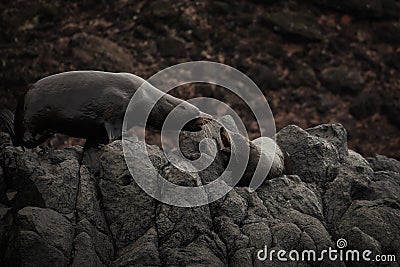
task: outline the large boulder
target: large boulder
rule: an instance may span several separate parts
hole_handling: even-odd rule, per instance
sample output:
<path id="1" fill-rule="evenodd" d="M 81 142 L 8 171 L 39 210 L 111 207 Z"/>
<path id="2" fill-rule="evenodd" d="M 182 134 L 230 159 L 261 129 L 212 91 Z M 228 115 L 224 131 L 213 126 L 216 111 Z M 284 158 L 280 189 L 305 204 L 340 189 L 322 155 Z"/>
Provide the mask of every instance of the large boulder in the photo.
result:
<path id="1" fill-rule="evenodd" d="M 139 177 L 149 180 L 155 174 L 148 169 L 154 167 L 157 176 L 177 185 L 193 187 L 206 184 L 216 179 L 225 167 L 227 156 L 218 153 L 222 142 L 218 126 L 210 132 L 217 144 L 215 152 L 212 147 L 198 148 L 203 133 L 181 136 L 181 150 L 188 159 L 196 159 L 201 151 L 207 153 L 217 152 L 216 162 L 200 173 L 192 173 L 178 168 L 169 162 L 159 147 L 147 145 L 137 139 L 129 141 L 132 146 L 133 177 L 126 166 L 121 140 L 97 149 L 90 149 L 81 157 L 82 149 L 78 147 L 50 151 L 37 149 L 23 151 L 12 146 L 8 136 L 1 133 L 0 160 L 4 189 L 9 197 L 1 200 L 0 215 L 0 263 L 6 266 L 178 266 L 186 265 L 207 266 L 282 266 L 282 262 L 276 257 L 271 260 L 260 257 L 266 247 L 269 251 L 276 250 L 315 251 L 316 255 L 329 248 L 337 249 L 337 239 L 345 240 L 347 245 L 344 249 L 371 250 L 373 255 L 384 254 L 400 257 L 399 232 L 400 179 L 398 169 L 399 161 L 381 156 L 365 159 L 359 154 L 347 148 L 346 131 L 340 124 L 326 124 L 304 130 L 294 125 L 286 127 L 276 134 L 276 140 L 283 153 L 288 153 L 290 175 L 278 174 L 265 180 L 256 191 L 249 191 L 247 187 L 236 186 L 222 198 L 203 206 L 188 208 L 172 206 L 153 199 L 143 191 L 134 178 Z M 312 261 L 288 262 L 290 266 L 346 266 L 341 260 L 331 261 L 327 258 L 316 262 Z M 351 266 L 375 266 L 373 262 L 359 261 Z M 150 163 L 141 156 L 146 151 L 150 158 Z M 176 163 L 189 167 L 190 163 L 178 161 Z M 157 188 L 165 193 L 165 189 Z"/>

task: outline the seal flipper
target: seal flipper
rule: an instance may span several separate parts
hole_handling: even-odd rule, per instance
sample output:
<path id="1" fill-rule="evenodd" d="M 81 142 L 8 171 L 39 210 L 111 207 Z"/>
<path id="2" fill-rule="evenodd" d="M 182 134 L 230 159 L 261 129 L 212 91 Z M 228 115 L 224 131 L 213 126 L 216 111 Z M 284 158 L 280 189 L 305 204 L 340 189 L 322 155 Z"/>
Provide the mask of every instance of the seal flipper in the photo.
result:
<path id="1" fill-rule="evenodd" d="M 109 140 L 110 143 L 115 140 L 120 139 L 122 136 L 122 123 L 121 121 L 117 121 L 112 123 L 106 122 L 104 124 Z"/>

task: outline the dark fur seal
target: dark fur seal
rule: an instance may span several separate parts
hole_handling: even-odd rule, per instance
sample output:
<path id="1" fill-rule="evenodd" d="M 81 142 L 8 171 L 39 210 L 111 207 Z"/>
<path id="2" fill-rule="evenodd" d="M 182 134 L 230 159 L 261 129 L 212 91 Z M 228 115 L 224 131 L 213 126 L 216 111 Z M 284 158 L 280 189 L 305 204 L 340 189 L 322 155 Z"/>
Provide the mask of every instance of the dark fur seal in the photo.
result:
<path id="1" fill-rule="evenodd" d="M 135 75 L 127 73 L 115 73 L 95 71 L 72 71 L 53 75 L 42 79 L 33 84 L 25 93 L 18 103 L 15 116 L 9 111 L 1 111 L 1 116 L 11 136 L 14 145 L 29 148 L 33 148 L 41 144 L 55 133 L 62 133 L 74 137 L 85 138 L 89 144 L 106 144 L 115 139 L 121 137 L 122 125 L 125 112 L 131 98 L 136 91 L 145 81 L 141 78 Z M 163 95 L 150 113 L 147 127 L 160 130 L 166 117 L 176 106 L 180 105 L 182 115 L 195 119 L 186 124 L 183 130 L 194 131 L 200 130 L 206 119 L 197 107 L 165 93 L 150 85 L 141 96 L 144 104 L 152 105 L 156 98 Z"/>

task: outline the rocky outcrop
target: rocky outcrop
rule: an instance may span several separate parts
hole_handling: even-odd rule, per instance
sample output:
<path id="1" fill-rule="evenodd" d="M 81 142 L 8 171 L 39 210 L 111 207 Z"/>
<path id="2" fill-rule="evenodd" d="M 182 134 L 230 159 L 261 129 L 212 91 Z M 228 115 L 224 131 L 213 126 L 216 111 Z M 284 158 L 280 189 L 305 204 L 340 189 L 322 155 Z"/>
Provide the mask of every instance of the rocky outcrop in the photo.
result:
<path id="1" fill-rule="evenodd" d="M 258 252 L 266 246 L 270 250 L 312 250 L 320 253 L 327 248 L 338 249 L 336 242 L 341 237 L 347 241 L 346 249 L 370 250 L 373 255 L 390 254 L 400 258 L 400 215 L 399 211 L 400 195 L 400 184 L 399 161 L 381 156 L 365 159 L 357 153 L 347 148 L 347 132 L 340 124 L 319 126 L 304 130 L 294 125 L 288 126 L 277 133 L 276 140 L 290 162 L 285 175 L 268 178 L 255 192 L 251 192 L 245 187 L 236 187 L 221 199 L 207 205 L 191 208 L 175 207 L 156 201 L 142 190 L 131 176 L 125 164 L 120 140 L 98 150 L 94 149 L 85 152 L 82 164 L 78 163 L 83 149 L 79 146 L 56 150 L 33 149 L 24 151 L 12 146 L 7 134 L 0 133 L 0 192 L 1 196 L 0 217 L 0 257 L 2 266 L 236 266 L 286 266 L 275 257 L 269 262 L 258 260 Z M 227 157 L 219 156 L 217 165 L 211 165 L 211 169 L 200 174 L 186 173 L 169 164 L 158 147 L 148 145 L 147 149 L 156 168 L 171 182 L 187 186 L 203 184 L 215 179 Z M 370 262 L 358 262 L 354 263 L 324 259 L 316 262 L 308 261 L 290 262 L 290 266 L 377 266 Z M 186 156 L 197 155 L 192 143 L 199 139 L 186 136 L 181 145 Z M 138 175 L 148 175 L 144 169 Z"/>

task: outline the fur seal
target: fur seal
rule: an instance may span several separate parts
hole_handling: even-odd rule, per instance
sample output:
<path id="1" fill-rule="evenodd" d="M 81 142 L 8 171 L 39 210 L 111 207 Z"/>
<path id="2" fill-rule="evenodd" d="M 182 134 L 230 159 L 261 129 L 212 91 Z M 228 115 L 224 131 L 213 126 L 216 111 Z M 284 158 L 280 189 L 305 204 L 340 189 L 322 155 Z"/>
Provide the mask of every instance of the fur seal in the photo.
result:
<path id="1" fill-rule="evenodd" d="M 234 149 L 231 137 L 235 138 L 237 142 L 243 142 L 248 146 L 249 150 L 248 160 L 246 168 L 243 175 L 236 186 L 243 187 L 250 187 L 256 168 L 262 168 L 258 171 L 262 173 L 268 173 L 266 178 L 270 179 L 281 176 L 290 172 L 288 155 L 284 152 L 281 149 L 274 140 L 268 137 L 260 137 L 251 141 L 240 134 L 230 131 L 223 127 L 220 128 L 221 146 L 220 151 L 230 157 Z M 235 159 L 236 161 L 244 160 L 241 158 L 242 154 L 239 150 L 234 153 L 240 157 Z M 266 169 L 269 164 L 271 166 L 269 170 Z M 259 162 L 261 166 L 258 166 Z"/>
<path id="2" fill-rule="evenodd" d="M 10 111 L 6 110 L 2 111 L 0 115 L 12 139 L 14 146 L 20 146 L 28 148 L 33 148 L 39 145 L 56 133 L 62 133 L 74 137 L 85 138 L 88 145 L 106 144 L 113 140 L 121 137 L 123 120 L 130 99 L 145 80 L 135 75 L 128 73 L 116 73 L 96 71 L 70 71 L 48 76 L 38 81 L 28 88 L 18 103 L 15 115 Z M 201 129 L 208 116 L 193 105 L 163 92 L 150 84 L 141 96 L 143 104 L 148 105 L 154 104 L 155 100 L 162 95 L 161 99 L 156 104 L 149 115 L 147 127 L 160 130 L 167 115 L 178 105 L 184 117 L 195 118 L 188 122 L 182 130 L 197 131 Z"/>

